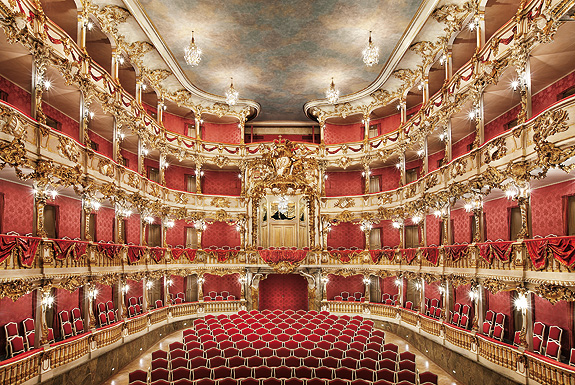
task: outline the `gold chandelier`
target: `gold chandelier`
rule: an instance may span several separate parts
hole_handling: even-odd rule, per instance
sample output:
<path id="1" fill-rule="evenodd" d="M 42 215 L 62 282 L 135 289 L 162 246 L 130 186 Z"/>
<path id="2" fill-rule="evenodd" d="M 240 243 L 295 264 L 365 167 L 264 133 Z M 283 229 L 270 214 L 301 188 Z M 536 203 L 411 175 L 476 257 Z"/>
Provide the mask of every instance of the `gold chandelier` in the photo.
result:
<path id="1" fill-rule="evenodd" d="M 339 97 L 339 91 L 335 86 L 333 77 L 329 88 L 327 89 L 325 94 L 327 99 L 329 103 L 334 104 L 338 103 Z"/>
<path id="2" fill-rule="evenodd" d="M 229 88 L 225 93 L 226 99 L 226 103 L 230 106 L 237 104 L 239 97 L 239 92 L 234 88 L 233 83 L 233 78 L 231 78 L 231 83 Z"/>
<path id="3" fill-rule="evenodd" d="M 379 60 L 379 48 L 373 44 L 371 35 L 372 31 L 370 31 L 368 44 L 364 49 L 362 52 L 363 58 L 363 62 L 368 66 L 373 66 L 374 64 L 378 64 Z"/>

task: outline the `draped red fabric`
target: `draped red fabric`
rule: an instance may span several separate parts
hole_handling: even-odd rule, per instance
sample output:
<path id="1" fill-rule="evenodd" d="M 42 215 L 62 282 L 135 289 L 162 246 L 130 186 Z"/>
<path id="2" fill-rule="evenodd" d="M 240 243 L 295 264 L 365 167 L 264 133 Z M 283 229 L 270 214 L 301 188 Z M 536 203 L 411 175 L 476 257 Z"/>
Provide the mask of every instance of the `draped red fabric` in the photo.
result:
<path id="1" fill-rule="evenodd" d="M 112 244 L 104 243 L 98 243 L 97 248 L 99 252 L 105 254 L 108 258 L 112 259 L 116 256 L 123 246 L 121 245 Z"/>
<path id="2" fill-rule="evenodd" d="M 560 237 L 556 238 L 548 238 L 548 249 L 553 253 L 553 257 L 561 263 L 570 268 L 572 268 L 575 263 L 575 238 L 571 237 Z"/>
<path id="3" fill-rule="evenodd" d="M 413 248 L 409 248 L 411 249 L 403 249 L 401 250 L 402 256 L 407 262 L 408 264 L 412 262 L 415 258 L 417 253 L 417 249 Z"/>
<path id="4" fill-rule="evenodd" d="M 220 250 L 213 250 L 212 252 L 217 258 L 219 263 L 220 262 L 224 262 L 231 258 L 235 257 L 237 255 L 237 251 L 229 250 L 224 250 L 218 249 Z"/>
<path id="5" fill-rule="evenodd" d="M 1 235 L 0 238 L 0 263 L 4 262 L 8 257 L 16 246 L 17 244 L 17 237 L 15 236 L 11 236 Z"/>
<path id="6" fill-rule="evenodd" d="M 536 239 L 532 240 L 525 240 L 525 242 L 528 253 L 533 265 L 537 270 L 541 269 L 545 266 L 547 257 L 547 239 Z"/>
<path id="7" fill-rule="evenodd" d="M 374 264 L 379 262 L 379 260 L 381 257 L 383 253 L 383 251 L 381 250 L 370 250 L 370 255 L 372 260 Z"/>
<path id="8" fill-rule="evenodd" d="M 447 258 L 452 260 L 453 261 L 457 261 L 468 254 L 468 245 L 451 245 L 447 246 L 448 245 L 444 246 L 445 253 Z"/>
<path id="9" fill-rule="evenodd" d="M 194 249 L 172 248 L 171 251 L 173 259 L 178 260 L 180 259 L 182 255 L 184 255 L 189 259 L 187 260 L 192 261 L 195 259 L 197 251 L 196 249 L 195 249 Z"/>
<path id="10" fill-rule="evenodd" d="M 382 250 L 381 251 L 383 256 L 385 256 L 389 261 L 393 261 L 393 260 L 395 257 L 395 249 L 384 249 Z"/>
<path id="11" fill-rule="evenodd" d="M 358 250 L 332 250 L 328 252 L 330 252 L 331 256 L 339 260 L 344 263 L 346 263 L 350 262 L 353 257 L 358 256 L 356 255 L 362 252 Z"/>
<path id="12" fill-rule="evenodd" d="M 291 263 L 296 263 L 300 262 L 306 258 L 307 254 L 307 250 L 258 250 L 259 254 L 262 259 L 267 263 L 271 263 L 273 264 L 285 261 Z"/>
<path id="13" fill-rule="evenodd" d="M 153 259 L 156 263 L 159 263 L 164 257 L 166 250 L 165 248 L 157 247 L 152 247 L 154 248 L 150 248 L 150 254 Z"/>
<path id="14" fill-rule="evenodd" d="M 137 263 L 143 256 L 146 248 L 143 246 L 129 245 L 127 251 L 128 259 L 130 263 Z"/>
<path id="15" fill-rule="evenodd" d="M 55 258 L 60 260 L 68 258 L 70 255 L 74 260 L 78 260 L 82 255 L 86 254 L 88 242 L 72 240 L 64 240 L 61 239 L 57 240 L 53 240 L 54 246 Z"/>
<path id="16" fill-rule="evenodd" d="M 25 266 L 30 267 L 33 265 L 34 258 L 38 247 L 41 240 L 41 238 L 26 237 L 22 237 L 18 239 L 18 246 L 21 252 L 20 255 L 20 263 Z"/>
<path id="17" fill-rule="evenodd" d="M 492 263 L 495 257 L 504 262 L 508 262 L 512 249 L 512 241 L 502 241 L 498 242 L 483 243 L 479 244 L 478 245 L 481 257 L 490 264 Z"/>
<path id="18" fill-rule="evenodd" d="M 421 248 L 422 252 L 422 256 L 428 261 L 434 265 L 437 265 L 439 259 L 439 255 L 438 248 L 436 247 L 424 247 L 426 248 Z"/>

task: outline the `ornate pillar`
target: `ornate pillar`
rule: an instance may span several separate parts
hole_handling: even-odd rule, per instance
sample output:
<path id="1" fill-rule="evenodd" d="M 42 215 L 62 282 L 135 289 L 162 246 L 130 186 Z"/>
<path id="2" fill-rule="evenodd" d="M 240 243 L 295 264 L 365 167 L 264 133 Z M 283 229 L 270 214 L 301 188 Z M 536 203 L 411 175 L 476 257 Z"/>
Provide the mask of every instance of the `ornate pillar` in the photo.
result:
<path id="1" fill-rule="evenodd" d="M 320 218 L 322 235 L 321 240 L 322 251 L 323 250 L 327 250 L 327 246 L 328 234 L 331 230 L 331 226 L 332 226 L 327 215 L 322 215 Z"/>
<path id="2" fill-rule="evenodd" d="M 364 124 L 364 141 L 368 141 L 369 139 L 369 134 L 370 120 L 369 113 L 365 113 L 367 114 L 364 114 L 362 121 Z"/>
<path id="3" fill-rule="evenodd" d="M 263 275 L 258 273 L 253 275 L 252 280 L 250 287 L 251 291 L 251 296 L 252 310 L 258 310 L 259 308 L 259 287 L 260 281 L 266 278 L 267 277 Z"/>
<path id="4" fill-rule="evenodd" d="M 449 245 L 451 237 L 450 236 L 451 229 L 450 220 L 450 208 L 446 207 L 444 212 L 442 214 L 443 237 L 441 241 L 442 241 L 442 245 Z"/>
<path id="5" fill-rule="evenodd" d="M 319 120 L 320 139 L 320 144 L 325 145 L 325 140 L 324 142 L 325 136 L 325 121 L 323 120 Z"/>
<path id="6" fill-rule="evenodd" d="M 512 52 L 511 60 L 515 68 L 517 75 L 517 79 L 512 84 L 513 89 L 520 92 L 521 104 L 521 108 L 517 117 L 517 123 L 520 124 L 524 123 L 532 117 L 532 93 L 530 63 L 530 52 L 527 43 L 521 41 Z"/>
<path id="7" fill-rule="evenodd" d="M 89 21 L 88 20 L 87 16 L 84 15 L 84 11 L 82 10 L 83 11 L 78 11 L 77 16 L 77 43 L 80 49 L 83 50 L 85 49 L 86 43 L 87 25 Z"/>
<path id="8" fill-rule="evenodd" d="M 364 178 L 364 194 L 369 194 L 370 186 L 370 177 L 371 173 L 369 165 L 364 165 L 364 170 L 362 173 L 362 174 Z"/>
<path id="9" fill-rule="evenodd" d="M 477 148 L 484 143 L 484 103 L 483 90 L 481 90 L 478 97 L 473 103 L 473 110 L 469 113 L 469 117 L 475 121 L 475 126 L 476 136 L 472 147 Z"/>
<path id="10" fill-rule="evenodd" d="M 238 127 L 240 130 L 240 144 L 243 145 L 245 144 L 245 119 L 241 119 L 239 125 L 238 123 Z"/>
<path id="11" fill-rule="evenodd" d="M 329 283 L 329 279 L 326 274 L 326 276 L 321 277 L 322 287 L 322 301 L 327 301 L 327 284 Z"/>
<path id="12" fill-rule="evenodd" d="M 479 331 L 479 325 L 483 323 L 484 305 L 484 290 L 482 286 L 478 285 L 474 286 L 472 282 L 471 287 L 471 294 L 470 294 L 474 304 L 474 316 L 472 322 L 472 331 Z"/>
<path id="13" fill-rule="evenodd" d="M 429 94 L 429 82 L 428 75 L 426 75 L 422 77 L 422 88 L 423 98 L 422 102 L 424 106 L 429 100 L 430 95 Z"/>
<path id="14" fill-rule="evenodd" d="M 427 308 L 426 310 L 425 303 L 425 281 L 422 277 L 418 283 L 419 289 L 419 310 L 421 314 L 426 314 Z"/>
<path id="15" fill-rule="evenodd" d="M 195 125 L 196 135 L 196 139 L 199 140 L 201 139 L 201 125 L 203 122 L 203 120 L 201 118 L 201 114 L 197 114 L 197 116 L 195 119 Z"/>
<path id="16" fill-rule="evenodd" d="M 445 154 L 444 159 L 446 160 L 446 164 L 452 160 L 452 125 L 451 118 L 447 118 L 447 123 L 445 135 Z"/>
<path id="17" fill-rule="evenodd" d="M 165 100 L 163 96 L 162 96 L 158 99 L 157 106 L 157 123 L 162 126 L 163 126 L 163 116 L 165 108 Z"/>
<path id="18" fill-rule="evenodd" d="M 148 222 L 146 220 L 146 215 L 142 214 L 140 216 L 140 245 L 147 246 L 147 242 L 146 238 L 148 226 Z"/>
<path id="19" fill-rule="evenodd" d="M 49 284 L 48 286 L 39 287 L 37 294 L 41 297 L 41 320 L 39 333 L 40 339 L 40 345 L 45 345 L 49 343 L 48 338 L 47 310 L 52 307 L 55 299 L 52 293 L 52 288 Z"/>
<path id="20" fill-rule="evenodd" d="M 476 48 L 477 52 L 482 48 L 485 43 L 485 15 L 484 11 L 478 11 L 474 19 L 476 32 Z"/>
<path id="21" fill-rule="evenodd" d="M 251 243 L 251 247 L 255 250 L 257 249 L 258 237 L 258 209 L 260 201 L 260 199 L 258 198 L 252 198 L 251 223 L 252 236 Z M 310 219 L 311 222 L 311 216 L 309 219 Z"/>
<path id="22" fill-rule="evenodd" d="M 148 305 L 149 307 L 149 299 L 150 289 L 152 288 L 153 284 L 153 283 L 148 276 L 141 281 L 142 289 L 142 312 L 145 313 L 149 310 Z"/>
<path id="23" fill-rule="evenodd" d="M 401 152 L 399 160 L 399 162 L 397 165 L 398 168 L 400 173 L 400 187 L 405 185 L 406 183 L 406 171 L 405 152 Z"/>
<path id="24" fill-rule="evenodd" d="M 364 220 L 361 225 L 360 228 L 363 233 L 364 231 L 364 239 L 365 243 L 364 250 L 368 251 L 369 249 L 370 251 L 370 234 L 373 226 L 370 220 Z"/>
<path id="25" fill-rule="evenodd" d="M 90 141 L 89 136 L 89 123 L 91 116 L 90 110 L 91 100 L 84 92 L 80 92 L 80 106 L 79 129 L 79 140 L 81 144 L 89 145 Z"/>
<path id="26" fill-rule="evenodd" d="M 42 62 L 43 58 L 35 58 L 32 62 L 32 83 L 31 118 L 36 119 L 39 123 L 46 124 L 46 117 L 43 111 L 42 104 L 42 98 L 44 89 L 48 87 L 48 83 L 44 80 L 46 69 L 46 65 Z"/>
<path id="27" fill-rule="evenodd" d="M 97 299 L 98 291 L 93 282 L 90 281 L 84 285 L 83 290 L 83 297 L 85 301 L 84 313 L 85 323 L 91 330 L 95 329 L 97 325 L 96 318 L 94 312 L 94 301 Z"/>
<path id="28" fill-rule="evenodd" d="M 118 244 L 122 244 L 126 242 L 124 238 L 124 220 L 125 218 L 122 212 L 119 209 L 117 205 L 115 208 L 115 215 L 114 219 L 115 221 L 115 225 L 114 242 Z"/>
<path id="29" fill-rule="evenodd" d="M 401 120 L 401 125 L 403 125 L 407 120 L 406 105 L 406 101 L 404 97 L 399 103 L 399 107 Z"/>
<path id="30" fill-rule="evenodd" d="M 172 304 L 170 300 L 170 293 L 169 289 L 173 282 L 171 278 L 171 276 L 167 275 L 164 273 L 162 279 L 163 277 L 162 283 L 163 281 L 163 292 L 162 290 L 164 304 Z"/>
<path id="31" fill-rule="evenodd" d="M 366 276 L 365 275 L 363 280 L 364 286 L 364 294 L 365 302 L 370 302 L 371 300 L 370 295 L 371 297 L 370 288 L 370 284 L 372 283 L 371 276 L 369 275 Z"/>
<path id="32" fill-rule="evenodd" d="M 93 208 L 89 197 L 84 197 L 82 200 L 81 225 L 82 223 L 81 235 L 81 239 L 89 241 L 94 241 L 91 236 L 90 231 L 90 216 L 92 212 Z"/>
<path id="33" fill-rule="evenodd" d="M 195 177 L 196 185 L 196 192 L 197 194 L 201 194 L 202 192 L 202 186 L 201 179 L 204 173 L 201 169 L 202 165 L 202 163 L 200 162 L 196 162 L 196 167 L 195 171 L 196 179 Z"/>
<path id="34" fill-rule="evenodd" d="M 316 245 L 315 239 L 316 235 L 316 227 L 315 202 L 315 198 L 311 196 L 307 197 L 308 209 L 308 213 L 309 235 L 309 246 L 310 250 L 315 249 Z"/>
<path id="35" fill-rule="evenodd" d="M 429 162 L 428 143 L 428 136 L 426 135 L 424 139 L 423 146 L 423 157 L 424 155 L 423 164 L 423 174 L 426 175 L 429 171 Z"/>
<path id="36" fill-rule="evenodd" d="M 397 304 L 401 307 L 405 306 L 404 305 L 404 280 L 402 277 L 398 276 L 395 280 L 395 284 L 398 289 L 398 292 L 397 297 L 398 299 Z"/>
<path id="37" fill-rule="evenodd" d="M 114 120 L 112 144 L 113 148 L 112 157 L 115 162 L 119 163 L 122 158 L 120 150 L 120 145 L 125 135 L 121 131 L 121 127 L 116 116 Z"/>
<path id="38" fill-rule="evenodd" d="M 46 238 L 47 236 L 44 226 L 44 208 L 46 204 L 47 200 L 47 195 L 44 186 L 36 186 L 34 190 L 35 219 L 34 234 L 36 237 Z"/>
<path id="39" fill-rule="evenodd" d="M 112 47 L 111 69 L 111 73 L 110 74 L 112 79 L 116 81 L 118 81 L 119 75 L 119 70 L 120 60 L 121 54 L 118 52 L 116 47 Z"/>
<path id="40" fill-rule="evenodd" d="M 521 214 L 521 229 L 516 237 L 520 240 L 529 238 L 529 225 L 528 221 L 529 217 L 529 201 L 530 199 L 528 195 L 524 197 L 520 197 L 517 199 Z"/>
<path id="41" fill-rule="evenodd" d="M 125 296 L 129 288 L 126 282 L 125 278 L 122 278 L 113 286 L 115 293 L 114 297 L 117 298 L 116 306 L 118 312 L 119 318 L 124 319 L 128 319 L 128 314 L 126 305 L 125 300 Z"/>
<path id="42" fill-rule="evenodd" d="M 159 163 L 159 169 L 160 183 L 162 186 L 166 186 L 166 184 L 165 173 L 168 166 L 167 160 L 166 158 L 166 154 L 162 152 L 160 152 Z"/>
<path id="43" fill-rule="evenodd" d="M 204 298 L 203 289 L 203 285 L 205 281 L 205 280 L 203 277 L 203 273 L 199 273 L 197 276 L 197 280 L 198 296 L 198 301 L 204 302 L 203 301 L 203 296 Z"/>
<path id="44" fill-rule="evenodd" d="M 452 77 L 453 69 L 453 64 L 452 49 L 448 48 L 445 53 L 445 78 L 448 82 Z"/>

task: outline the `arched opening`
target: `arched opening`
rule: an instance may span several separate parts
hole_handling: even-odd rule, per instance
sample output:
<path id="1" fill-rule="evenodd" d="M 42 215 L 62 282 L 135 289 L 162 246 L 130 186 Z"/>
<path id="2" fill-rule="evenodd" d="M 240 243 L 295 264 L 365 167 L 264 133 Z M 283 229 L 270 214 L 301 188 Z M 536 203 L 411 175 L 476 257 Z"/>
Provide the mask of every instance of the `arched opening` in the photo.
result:
<path id="1" fill-rule="evenodd" d="M 270 274 L 266 279 L 260 282 L 259 291 L 259 310 L 290 310 L 308 310 L 308 285 L 307 281 L 303 276 L 296 274 Z"/>

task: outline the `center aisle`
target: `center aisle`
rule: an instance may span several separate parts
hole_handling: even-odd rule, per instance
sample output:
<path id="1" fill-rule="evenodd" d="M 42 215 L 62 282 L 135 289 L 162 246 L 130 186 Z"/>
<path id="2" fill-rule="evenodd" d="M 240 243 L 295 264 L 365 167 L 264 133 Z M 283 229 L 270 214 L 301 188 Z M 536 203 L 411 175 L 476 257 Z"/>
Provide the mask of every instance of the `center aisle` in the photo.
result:
<path id="1" fill-rule="evenodd" d="M 170 344 L 177 343 L 181 344 L 183 340 L 198 340 L 198 342 L 191 342 L 189 355 L 193 355 L 191 349 L 192 345 L 198 345 L 202 340 L 202 346 L 215 344 L 215 341 L 211 343 L 212 335 L 213 333 L 217 339 L 223 341 L 228 340 L 221 345 L 227 345 L 231 344 L 230 340 L 227 335 L 223 339 L 218 338 L 218 330 L 221 330 L 219 321 L 223 321 L 227 323 L 229 329 L 236 330 L 230 319 L 226 316 L 220 315 L 217 321 L 214 316 L 208 316 L 205 320 L 209 322 L 210 329 L 207 328 L 208 325 L 204 322 L 204 319 L 198 319 L 193 321 L 194 327 L 192 325 L 192 321 L 190 321 L 190 328 L 185 331 L 174 333 L 166 337 L 146 351 L 142 351 L 141 355 L 127 366 L 118 371 L 117 374 L 110 378 L 102 384 L 111 385 L 125 385 L 129 383 L 129 373 L 136 371 L 144 371 L 148 372 L 152 363 L 152 353 L 158 350 L 162 350 L 166 352 L 170 352 Z M 358 328 L 355 334 L 355 340 L 362 340 L 361 336 L 368 328 L 369 330 L 370 339 L 364 342 L 365 346 L 364 348 L 358 347 L 362 351 L 361 355 L 363 358 L 363 353 L 364 351 L 367 358 L 368 351 L 373 352 L 373 340 L 378 340 L 384 333 L 380 330 L 372 328 L 373 323 L 368 320 L 363 320 L 362 317 L 356 316 L 350 320 L 350 317 L 346 316 L 339 317 L 332 315 L 327 316 L 328 313 L 318 315 L 317 312 L 303 313 L 304 315 L 302 319 L 310 318 L 309 313 L 315 313 L 318 319 L 323 316 L 326 321 L 328 317 L 334 322 L 325 333 L 325 335 L 321 337 L 321 340 L 330 340 L 334 338 L 327 338 L 329 333 L 336 334 L 338 333 L 334 333 L 342 323 L 349 326 L 344 331 L 343 328 L 341 333 L 336 338 L 338 342 L 333 344 L 334 349 L 330 349 L 328 354 L 328 349 L 323 347 L 326 343 L 322 342 L 318 342 L 316 346 L 317 348 L 310 349 L 309 356 L 316 356 L 320 353 L 324 353 L 327 358 L 321 359 L 323 368 L 312 376 L 316 376 L 323 370 L 333 370 L 324 366 L 328 366 L 334 368 L 340 368 L 346 365 L 343 357 L 339 359 L 330 358 L 334 356 L 333 353 L 341 352 L 342 351 L 334 347 L 342 346 L 340 345 L 345 342 L 340 341 L 342 340 L 346 340 L 346 335 L 344 335 L 348 328 L 352 328 L 354 327 Z M 386 331 L 385 336 L 385 341 L 381 340 L 380 339 L 381 353 L 380 361 L 385 353 L 391 353 L 384 350 L 388 348 L 397 349 L 399 355 L 396 357 L 409 357 L 415 355 L 415 366 L 419 374 L 426 372 L 431 372 L 438 375 L 437 385 L 450 385 L 461 384 L 454 379 L 447 373 L 430 360 L 421 352 L 415 349 L 408 344 L 401 338 Z M 269 357 L 270 354 L 275 355 L 283 350 L 288 350 L 285 346 L 298 344 L 296 341 L 302 336 L 297 333 L 297 335 L 293 335 L 293 338 L 289 338 L 290 343 L 281 343 L 274 338 L 265 344 L 265 347 L 259 347 L 258 351 L 262 351 L 262 357 Z M 353 352 L 359 353 L 356 349 L 358 342 L 357 341 L 349 343 L 349 349 L 344 349 L 343 355 L 346 356 L 353 356 Z M 207 355 L 205 350 L 204 352 L 204 356 L 212 356 L 212 353 L 218 353 L 214 355 L 220 356 L 219 347 L 217 348 L 211 348 Z M 266 349 L 272 351 L 269 348 L 272 344 L 277 345 L 279 342 L 284 347 L 275 347 L 274 352 L 276 353 L 263 353 Z M 338 378 L 340 374 L 345 374 L 345 371 L 350 369 L 342 369 L 342 371 L 333 369 L 334 378 Z M 256 336 L 252 334 L 248 334 L 246 338 L 241 345 L 245 345 Z M 305 345 L 307 350 L 310 342 L 308 338 L 314 336 L 306 336 L 306 342 L 300 342 L 300 348 Z M 259 340 L 261 339 L 258 338 L 249 344 L 255 346 L 255 344 L 261 345 L 264 342 Z M 364 362 L 364 360 L 359 361 L 361 357 L 357 357 L 357 367 L 366 367 L 359 364 Z M 240 322 L 238 315 L 231 315 L 230 318 L 236 317 L 232 321 Z M 287 335 L 277 328 L 276 333 L 281 333 L 277 336 L 285 336 Z M 256 321 L 256 319 L 252 319 L 250 315 L 243 314 L 244 318 L 248 317 L 248 322 L 251 320 Z M 279 360 L 278 363 L 269 365 L 276 368 L 283 363 L 283 360 L 280 365 Z M 297 352 L 301 349 L 299 349 L 291 350 L 290 356 Z M 322 323 L 324 331 L 329 326 L 327 323 Z M 191 333 L 195 334 L 194 337 L 190 338 L 185 337 Z M 259 378 L 267 378 L 269 373 L 262 377 L 260 373 Z M 262 318 L 262 313 L 253 314 Z M 264 335 L 262 340 L 266 339 L 266 335 L 272 335 L 269 333 Z M 367 364 L 373 361 L 366 358 Z M 256 351 L 250 346 L 246 351 L 251 350 L 249 349 Z M 305 332 L 306 328 L 305 327 L 300 330 Z M 329 365 L 330 360 L 335 361 Z M 351 357 L 345 360 L 353 360 Z M 238 359 L 243 360 L 239 357 L 234 357 Z M 187 363 L 194 363 L 191 360 Z M 313 317 L 311 317 L 311 321 L 314 321 Z M 315 331 L 311 333 L 315 336 Z M 401 354 L 406 352 L 410 352 L 407 354 Z M 227 354 L 222 353 L 222 357 Z M 355 364 L 352 366 L 347 367 L 356 367 Z M 208 330 L 209 334 L 205 335 Z M 283 340 L 286 338 L 279 337 Z M 269 316 L 273 318 L 273 314 Z M 239 325 L 243 325 L 242 321 Z M 171 349 L 175 349 L 173 345 Z M 193 349 L 197 351 L 201 349 Z M 322 377 L 325 378 L 332 378 L 330 377 Z M 379 363 L 382 364 L 383 360 Z M 244 311 L 239 313 L 245 313 Z M 311 325 L 311 323 L 307 325 L 305 326 Z M 235 338 L 231 338 L 232 341 Z M 322 349 L 318 348 L 322 346 Z M 237 356 L 237 353 L 233 354 Z M 238 354 L 242 356 L 242 353 Z M 259 356 L 259 353 L 255 354 Z M 245 375 L 241 377 L 247 377 Z M 226 377 L 231 375 L 228 374 Z M 385 349 L 383 344 L 385 344 Z M 276 357 L 276 359 L 281 360 Z M 304 362 L 302 358 L 302 363 Z M 219 365 L 224 365 L 220 363 Z M 338 365 L 333 365 L 335 363 Z M 220 336 L 224 337 L 224 335 Z M 270 359 L 274 357 L 270 357 Z M 295 358 L 293 357 L 289 359 Z M 208 337 L 210 338 L 203 338 Z"/>

